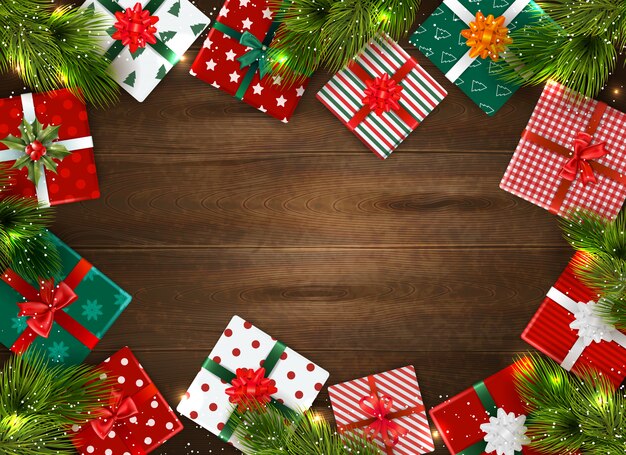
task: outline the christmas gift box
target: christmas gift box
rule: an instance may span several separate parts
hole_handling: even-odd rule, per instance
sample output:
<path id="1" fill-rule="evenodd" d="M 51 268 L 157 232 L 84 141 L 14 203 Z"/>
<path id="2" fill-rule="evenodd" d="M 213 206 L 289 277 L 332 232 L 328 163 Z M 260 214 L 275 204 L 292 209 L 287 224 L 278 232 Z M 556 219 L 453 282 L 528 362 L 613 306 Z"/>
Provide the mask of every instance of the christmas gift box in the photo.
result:
<path id="1" fill-rule="evenodd" d="M 451 455 L 477 455 L 486 454 L 513 455 L 539 455 L 536 451 L 529 448 L 530 438 L 525 435 L 527 429 L 524 425 L 527 411 L 524 403 L 517 392 L 514 379 L 517 366 L 514 364 L 480 382 L 431 409 L 430 415 Z"/>
<path id="2" fill-rule="evenodd" d="M 577 373 L 592 369 L 600 372 L 614 384 L 619 387 L 626 378 L 626 333 L 618 330 L 599 316 L 596 307 L 599 296 L 598 292 L 584 285 L 576 275 L 575 266 L 585 262 L 585 254 L 578 251 L 547 294 L 540 307 L 522 334 L 522 339 L 560 364 L 564 369 Z"/>
<path id="3" fill-rule="evenodd" d="M 96 417 L 81 426 L 75 425 L 72 429 L 71 437 L 74 445 L 81 455 L 146 455 L 154 450 L 183 429 L 183 425 L 136 358 L 128 347 L 124 347 L 101 364 L 99 368 L 102 370 L 101 379 L 110 382 L 112 391 L 109 400 L 101 410 L 95 413 Z"/>
<path id="4" fill-rule="evenodd" d="M 104 15 L 110 24 L 107 35 L 101 37 L 101 44 L 106 58 L 112 62 L 109 69 L 112 76 L 128 93 L 141 102 L 145 100 L 209 24 L 210 20 L 188 0 L 87 0 L 83 6 L 88 11 L 95 11 Z"/>
<path id="5" fill-rule="evenodd" d="M 60 253 L 62 268 L 60 275 L 46 279 L 37 284 L 26 281 L 10 269 L 4 270 L 0 285 L 0 342 L 16 353 L 21 353 L 31 346 L 47 354 L 51 361 L 68 364 L 76 364 L 82 362 L 127 306 L 132 297 L 55 236 L 48 234 Z"/>
<path id="6" fill-rule="evenodd" d="M 604 103 L 583 97 L 555 82 L 548 82 L 545 87 L 500 184 L 501 188 L 561 216 L 565 216 L 574 209 L 584 209 L 592 211 L 608 219 L 615 219 L 626 198 L 626 125 L 626 114 L 609 107 Z"/>
<path id="7" fill-rule="evenodd" d="M 47 206 L 98 198 L 100 194 L 93 152 L 93 143 L 85 104 L 69 91 L 63 89 L 37 94 L 27 93 L 20 96 L 0 99 L 0 165 L 15 169 L 9 173 L 10 179 L 5 193 L 29 197 L 36 197 L 43 206 Z"/>
<path id="8" fill-rule="evenodd" d="M 370 149 L 382 159 L 386 159 L 419 124 L 443 99 L 448 93 L 424 71 L 422 67 L 395 42 L 387 37 L 379 37 L 370 42 L 364 50 L 342 70 L 333 77 L 317 94 L 317 98 Z"/>
<path id="9" fill-rule="evenodd" d="M 220 338 L 178 406 L 177 411 L 213 433 L 243 451 L 243 447 L 234 434 L 237 425 L 233 413 L 235 409 L 248 407 L 252 403 L 264 404 L 270 402 L 287 416 L 293 417 L 293 412 L 301 412 L 309 408 L 329 376 L 327 372 L 304 357 L 255 327 L 238 316 L 234 316 Z"/>
<path id="10" fill-rule="evenodd" d="M 252 4 L 247 0 L 226 0 L 201 49 L 190 70 L 190 74 L 220 89 L 262 111 L 286 123 L 290 119 L 306 88 L 309 79 L 303 79 L 293 84 L 286 85 L 280 76 L 267 74 L 271 67 L 270 62 L 264 57 L 281 22 L 275 18 L 277 9 L 272 0 L 261 0 Z"/>
<path id="11" fill-rule="evenodd" d="M 329 395 L 339 432 L 347 437 L 367 438 L 377 445 L 382 451 L 389 455 L 416 455 L 434 451 L 434 446 L 414 367 L 408 366 L 368 376 L 329 387 Z"/>
<path id="12" fill-rule="evenodd" d="M 502 81 L 502 65 L 508 65 L 500 55 L 506 56 L 506 46 L 509 42 L 508 32 L 519 29 L 536 20 L 542 11 L 536 3 L 530 0 L 505 0 L 501 1 L 481 0 L 445 0 L 411 37 L 410 41 L 442 71 L 448 79 L 456 85 L 488 115 L 494 115 L 507 101 L 519 87 L 519 83 Z"/>

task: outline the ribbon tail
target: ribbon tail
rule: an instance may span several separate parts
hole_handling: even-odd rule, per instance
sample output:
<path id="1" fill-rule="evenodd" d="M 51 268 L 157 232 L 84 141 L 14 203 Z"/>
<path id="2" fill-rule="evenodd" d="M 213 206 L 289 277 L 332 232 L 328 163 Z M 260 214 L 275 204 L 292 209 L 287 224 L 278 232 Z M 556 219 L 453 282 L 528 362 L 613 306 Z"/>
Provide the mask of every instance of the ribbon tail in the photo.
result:
<path id="1" fill-rule="evenodd" d="M 590 164 L 585 161 L 581 161 L 581 167 L 582 181 L 583 185 L 587 185 L 587 183 L 597 183 L 597 180 L 595 176 L 592 168 Z"/>
<path id="2" fill-rule="evenodd" d="M 52 312 L 48 312 L 43 315 L 38 317 L 37 318 L 33 317 L 27 320 L 27 325 L 33 332 L 39 336 L 44 338 L 48 338 L 53 324 L 54 318 Z"/>
<path id="3" fill-rule="evenodd" d="M 605 148 L 605 142 L 594 144 L 585 148 L 580 157 L 584 160 L 591 160 L 595 159 L 600 158 L 608 154 L 608 152 Z"/>
<path id="4" fill-rule="evenodd" d="M 568 160 L 559 173 L 559 177 L 566 180 L 573 181 L 575 180 L 578 168 L 578 164 L 580 160 L 575 157 Z"/>
<path id="5" fill-rule="evenodd" d="M 113 427 L 114 423 L 114 419 L 109 417 L 105 423 L 100 419 L 96 419 L 91 421 L 91 425 L 93 430 L 100 439 L 104 440 L 110 432 Z"/>

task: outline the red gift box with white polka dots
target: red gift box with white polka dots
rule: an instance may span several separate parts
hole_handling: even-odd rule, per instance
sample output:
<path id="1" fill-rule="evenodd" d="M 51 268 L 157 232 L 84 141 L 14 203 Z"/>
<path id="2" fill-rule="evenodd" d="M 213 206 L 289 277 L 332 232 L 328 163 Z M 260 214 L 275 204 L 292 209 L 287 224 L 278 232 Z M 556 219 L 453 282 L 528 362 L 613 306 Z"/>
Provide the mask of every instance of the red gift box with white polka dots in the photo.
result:
<path id="1" fill-rule="evenodd" d="M 110 381 L 113 386 L 113 391 L 120 399 L 115 404 L 107 403 L 98 418 L 88 422 L 81 427 L 73 426 L 73 443 L 81 455 L 143 455 L 151 452 L 183 429 L 183 425 L 128 347 L 124 347 L 101 364 L 100 369 L 104 371 L 100 378 Z M 110 430 L 104 425 L 111 414 L 115 415 Z M 95 428 L 105 428 L 106 433 L 103 439 Z M 123 403 L 130 398 L 134 404 Z M 134 408 L 133 412 L 129 412 L 128 408 Z"/>
<path id="2" fill-rule="evenodd" d="M 244 368 L 256 370 L 270 363 L 269 359 L 274 355 L 276 360 L 266 373 L 267 378 L 274 381 L 277 391 L 271 395 L 271 398 L 293 410 L 302 411 L 310 407 L 329 376 L 328 372 L 238 316 L 234 316 L 220 338 L 178 406 L 177 411 L 241 450 L 242 448 L 235 434 L 231 437 L 225 436 L 223 431 L 236 407 L 225 391 L 233 385 L 213 373 L 209 364 L 218 365 L 218 369 L 232 373 Z"/>
<path id="3" fill-rule="evenodd" d="M 61 160 L 53 159 L 58 164 L 57 174 L 45 168 L 41 184 L 37 186 L 27 178 L 28 173 L 26 168 L 11 172 L 11 179 L 8 188 L 8 193 L 29 197 L 37 197 L 43 205 L 55 205 L 98 198 L 100 194 L 93 151 L 93 146 L 85 104 L 68 90 L 63 89 L 44 93 L 28 94 L 0 99 L 0 140 L 10 135 L 19 137 L 21 134 L 18 128 L 24 117 L 29 121 L 34 121 L 34 117 L 44 125 L 60 126 L 57 141 L 65 144 L 72 154 Z M 9 167 L 15 162 L 15 151 L 8 150 L 4 144 L 0 144 L 0 164 Z"/>
<path id="4" fill-rule="evenodd" d="M 267 74 L 262 78 L 254 66 L 243 67 L 238 59 L 250 49 L 240 42 L 238 36 L 245 32 L 251 33 L 263 44 L 272 26 L 276 13 L 276 6 L 269 0 L 260 0 L 253 3 L 248 0 L 227 0 L 219 11 L 216 22 L 210 30 L 201 50 L 191 67 L 190 74 L 240 99 L 261 111 L 287 123 L 302 97 L 308 83 L 308 79 L 303 79 L 297 83 L 286 85 L 279 76 Z"/>

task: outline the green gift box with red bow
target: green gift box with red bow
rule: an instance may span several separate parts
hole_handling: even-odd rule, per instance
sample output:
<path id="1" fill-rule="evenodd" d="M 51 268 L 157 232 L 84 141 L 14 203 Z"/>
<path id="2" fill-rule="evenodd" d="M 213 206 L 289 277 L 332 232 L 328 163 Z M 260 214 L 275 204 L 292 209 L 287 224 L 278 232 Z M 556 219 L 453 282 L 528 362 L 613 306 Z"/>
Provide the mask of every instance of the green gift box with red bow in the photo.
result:
<path id="1" fill-rule="evenodd" d="M 4 270 L 0 284 L 0 342 L 17 354 L 31 348 L 44 352 L 53 363 L 76 364 L 82 362 L 120 315 L 130 302 L 131 296 L 68 246 L 52 234 L 48 233 L 60 253 L 63 268 L 58 276 L 43 278 L 37 283 L 27 281 L 10 269 Z"/>

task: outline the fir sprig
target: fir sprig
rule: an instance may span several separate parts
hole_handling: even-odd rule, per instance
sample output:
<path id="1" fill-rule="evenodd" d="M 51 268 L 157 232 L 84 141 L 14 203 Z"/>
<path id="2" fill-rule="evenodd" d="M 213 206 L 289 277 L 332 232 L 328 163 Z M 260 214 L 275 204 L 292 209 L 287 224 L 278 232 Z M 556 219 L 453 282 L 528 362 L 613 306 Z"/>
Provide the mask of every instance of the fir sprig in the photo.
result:
<path id="1" fill-rule="evenodd" d="M 57 249 L 48 237 L 46 229 L 51 222 L 53 215 L 50 208 L 42 208 L 35 199 L 11 196 L 0 199 L 0 269 L 4 270 L 9 267 L 19 275 L 32 281 L 53 276 L 57 274 L 61 266 L 60 258 Z"/>
<path id="2" fill-rule="evenodd" d="M 618 390 L 603 376 L 590 370 L 581 372 L 579 376 L 575 376 L 563 369 L 556 362 L 539 355 L 530 355 L 518 361 L 515 375 L 516 387 L 522 400 L 527 403 L 529 410 L 526 423 L 528 429 L 526 434 L 532 439 L 531 447 L 542 453 L 559 454 L 622 454 L 626 452 L 626 440 L 623 436 L 626 431 L 626 397 L 623 389 Z"/>
<path id="3" fill-rule="evenodd" d="M 69 87 L 79 96 L 98 106 L 106 106 L 117 99 L 118 86 L 107 72 L 109 62 L 102 56 L 97 37 L 106 34 L 107 22 L 104 17 L 87 10 L 63 6 L 53 9 L 55 5 L 49 1 L 41 0 L 9 0 L 0 2 L 0 16 L 2 20 L 0 27 L 0 71 L 16 71 L 28 86 L 37 91 L 45 91 L 63 87 Z"/>
<path id="4" fill-rule="evenodd" d="M 251 455 L 275 455 L 279 453 L 286 455 L 380 455 L 381 453 L 374 445 L 365 439 L 357 438 L 349 439 L 341 437 L 324 418 L 315 412 L 309 411 L 299 414 L 296 422 L 288 419 L 271 405 L 250 409 L 244 413 L 235 413 L 236 425 L 235 435 L 240 443 L 245 447 L 247 453 Z"/>
<path id="5" fill-rule="evenodd" d="M 100 408 L 108 397 L 110 384 L 106 381 L 97 380 L 102 372 L 93 367 L 85 366 L 51 366 L 42 354 L 35 352 L 27 352 L 26 354 L 9 358 L 0 372 L 0 454 L 38 455 L 75 453 L 75 449 L 68 437 L 67 433 L 72 425 L 83 423 L 89 414 Z"/>
<path id="6" fill-rule="evenodd" d="M 287 0 L 274 0 L 277 13 L 276 19 L 282 21 L 267 56 L 275 65 L 272 70 L 274 74 L 280 75 L 285 84 L 289 85 L 309 76 L 316 70 L 323 67 L 332 72 L 338 71 L 361 51 L 371 39 L 380 33 L 386 33 L 396 40 L 404 36 L 415 19 L 420 0 Z"/>

